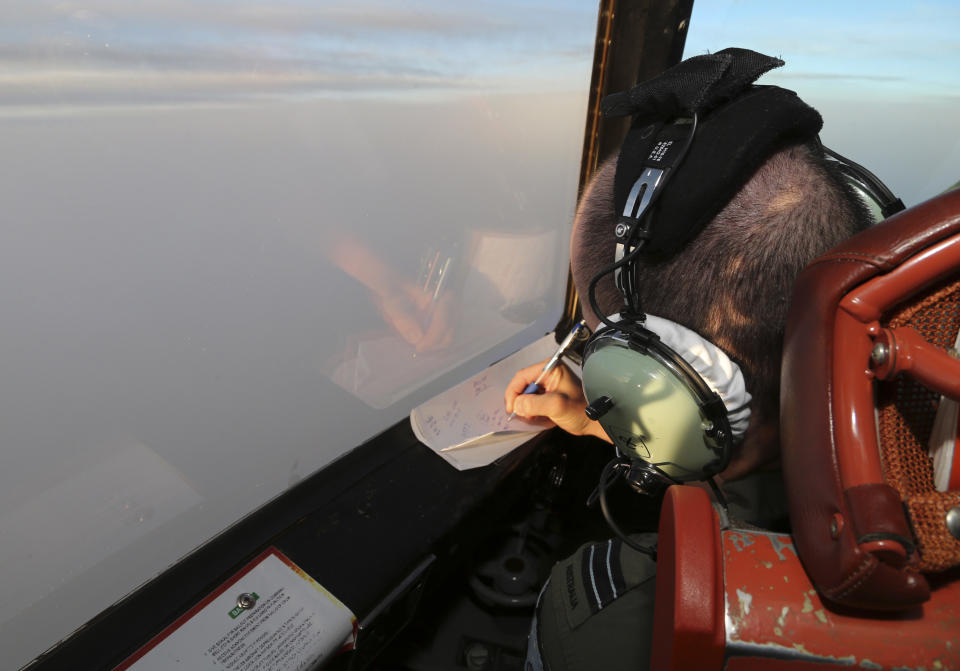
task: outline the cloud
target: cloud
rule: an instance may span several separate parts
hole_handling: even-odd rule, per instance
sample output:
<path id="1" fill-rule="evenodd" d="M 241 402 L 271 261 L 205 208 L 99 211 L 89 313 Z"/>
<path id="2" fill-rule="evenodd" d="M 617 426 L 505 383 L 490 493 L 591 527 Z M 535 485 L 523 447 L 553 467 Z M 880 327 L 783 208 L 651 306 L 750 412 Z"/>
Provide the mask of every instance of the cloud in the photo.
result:
<path id="1" fill-rule="evenodd" d="M 324 93 L 405 92 L 441 89 L 451 91 L 469 88 L 465 82 L 414 74 L 365 74 L 323 73 L 273 70 L 269 72 L 189 71 L 98 71 L 64 69 L 47 71 L 39 76 L 33 73 L 6 73 L 0 76 L 0 107 L 36 106 L 68 104 L 72 106 L 132 106 L 186 102 L 205 103 L 229 103 L 268 98 L 319 95 Z"/>
<path id="2" fill-rule="evenodd" d="M 42 79 L 47 72 L 70 70 L 78 73 L 87 72 L 94 78 L 108 77 L 115 73 L 137 73 L 194 71 L 201 74 L 207 73 L 264 74 L 273 72 L 326 73 L 372 73 L 441 77 L 442 73 L 438 68 L 425 66 L 418 60 L 363 49 L 321 50 L 310 52 L 292 51 L 278 54 L 263 46 L 209 45 L 180 45 L 176 47 L 114 45 L 106 44 L 66 44 L 54 49 L 42 50 L 34 47 L 0 46 L 0 60 L 6 67 L 0 71 L 0 79 L 7 73 L 20 71 L 26 74 L 31 72 Z"/>
<path id="3" fill-rule="evenodd" d="M 99 105 L 189 101 L 219 102 L 288 95 L 401 91 L 491 89 L 556 88 L 557 82 L 570 80 L 571 64 L 590 63 L 593 26 L 571 11 L 542 12 L 508 6 L 458 9 L 442 4 L 421 3 L 397 7 L 386 2 L 330 7 L 294 0 L 276 4 L 238 0 L 228 3 L 198 3 L 181 0 L 101 1 L 93 4 L 65 1 L 52 7 L 17 1 L 0 5 L 0 105 L 88 104 Z"/>
<path id="4" fill-rule="evenodd" d="M 227 3 L 197 2 L 186 0 L 101 0 L 95 3 L 70 1 L 60 2 L 53 6 L 25 0 L 0 3 L 0 24 L 22 28 L 26 26 L 101 30 L 118 27 L 169 30 L 176 28 L 191 30 L 212 30 L 222 35 L 229 31 L 350 37 L 361 34 L 436 35 L 454 44 L 458 39 L 523 34 L 545 36 L 569 34 L 571 24 L 582 24 L 581 13 L 557 8 L 548 12 L 536 7 L 487 4 L 482 8 L 467 5 L 432 2 L 407 3 L 402 6 L 387 1 L 329 5 L 293 0 L 266 2 L 259 0 L 237 0 Z M 592 25 L 585 32 L 592 36 Z"/>

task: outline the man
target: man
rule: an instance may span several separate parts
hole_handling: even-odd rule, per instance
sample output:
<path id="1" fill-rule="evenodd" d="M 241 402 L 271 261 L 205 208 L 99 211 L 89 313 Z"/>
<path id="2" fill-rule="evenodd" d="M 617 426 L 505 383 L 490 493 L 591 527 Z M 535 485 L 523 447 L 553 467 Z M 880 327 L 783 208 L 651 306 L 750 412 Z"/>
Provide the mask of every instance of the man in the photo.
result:
<path id="1" fill-rule="evenodd" d="M 741 50 L 726 50 L 714 56 L 691 59 L 628 94 L 641 108 L 650 97 L 662 96 L 656 104 L 647 106 L 651 118 L 635 117 L 634 129 L 642 128 L 659 114 L 667 121 L 663 100 L 680 100 L 676 115 L 698 112 L 710 126 L 703 136 L 693 135 L 691 155 L 677 170 L 687 172 L 686 185 L 724 179 L 731 182 L 701 196 L 689 188 L 681 196 L 700 201 L 698 210 L 684 209 L 687 203 L 662 199 L 663 207 L 651 217 L 679 222 L 712 207 L 707 224 L 693 227 L 680 242 L 668 241 L 637 263 L 634 287 L 644 311 L 679 323 L 722 348 L 740 367 L 752 397 L 750 424 L 725 470 L 717 478 L 731 503 L 731 513 L 747 521 L 763 523 L 786 512 L 776 473 L 778 459 L 779 364 L 788 302 L 794 280 L 805 264 L 872 222 L 867 209 L 827 159 L 816 137 L 821 121 L 818 114 L 790 93 L 774 87 L 749 87 L 750 82 L 779 61 Z M 586 546 L 555 567 L 541 597 L 530 643 L 529 668 L 570 669 L 639 669 L 648 665 L 652 623 L 655 562 L 615 540 Z M 589 327 L 596 329 L 602 315 L 596 315 L 586 301 L 591 278 L 613 262 L 614 232 L 623 205 L 618 200 L 617 172 L 630 164 L 622 156 L 602 164 L 583 193 L 575 218 L 571 243 L 572 273 Z M 543 394 L 522 395 L 523 389 L 540 373 L 540 364 L 518 371 L 505 392 L 505 410 L 547 426 L 556 425 L 575 435 L 595 435 L 610 442 L 600 425 L 584 416 L 586 402 L 578 379 L 563 365 L 553 370 L 542 383 Z M 597 304 L 606 315 L 617 314 L 625 302 L 610 273 L 596 287 Z M 607 572 L 611 588 L 603 598 L 588 582 L 596 579 L 601 555 L 617 570 Z M 711 158 L 711 150 L 723 145 L 747 147 L 734 167 Z M 715 95 L 713 104 L 701 105 L 738 66 L 729 88 Z M 767 113 L 781 105 L 781 115 Z"/>

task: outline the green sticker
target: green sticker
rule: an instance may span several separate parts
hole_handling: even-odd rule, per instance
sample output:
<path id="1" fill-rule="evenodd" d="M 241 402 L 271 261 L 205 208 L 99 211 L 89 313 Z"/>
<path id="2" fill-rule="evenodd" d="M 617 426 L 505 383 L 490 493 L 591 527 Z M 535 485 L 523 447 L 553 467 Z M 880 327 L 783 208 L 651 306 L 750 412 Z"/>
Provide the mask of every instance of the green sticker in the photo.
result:
<path id="1" fill-rule="evenodd" d="M 252 608 L 260 597 L 257 593 L 252 592 L 250 593 L 245 593 L 238 598 L 238 604 L 227 613 L 231 619 L 235 619 L 244 611 Z"/>

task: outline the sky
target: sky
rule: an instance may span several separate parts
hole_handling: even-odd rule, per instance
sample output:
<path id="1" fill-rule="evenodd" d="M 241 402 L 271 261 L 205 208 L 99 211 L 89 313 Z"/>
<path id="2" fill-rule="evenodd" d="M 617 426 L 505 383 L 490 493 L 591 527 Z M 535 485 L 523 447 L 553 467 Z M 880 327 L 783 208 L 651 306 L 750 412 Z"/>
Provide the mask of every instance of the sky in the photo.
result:
<path id="1" fill-rule="evenodd" d="M 13 0 L 0 4 L 0 116 L 71 113 L 89 107 L 234 104 L 262 100 L 317 98 L 441 99 L 484 92 L 568 91 L 582 84 L 582 60 L 592 54 L 597 5 L 580 0 L 513 2 L 498 0 L 461 5 L 435 0 L 340 2 L 240 0 L 45 1 Z M 761 81 L 791 88 L 825 115 L 824 140 L 840 152 L 870 164 L 902 190 L 906 202 L 916 203 L 960 180 L 960 113 L 960 6 L 950 0 L 869 3 L 816 1 L 789 3 L 748 0 L 700 0 L 695 3 L 686 46 L 686 56 L 738 45 L 783 58 L 788 64 Z"/>
<path id="2" fill-rule="evenodd" d="M 734 45 L 743 46 L 784 58 L 789 66 L 781 76 L 785 79 L 814 81 L 819 86 L 837 91 L 851 84 L 866 84 L 885 92 L 959 95 L 960 73 L 960 5 L 951 1 L 917 2 L 892 2 L 888 0 L 866 3 L 813 1 L 800 3 L 704 0 L 695 3 L 687 45 L 687 55 Z"/>
<path id="3" fill-rule="evenodd" d="M 538 70 L 541 86 L 555 85 L 570 74 L 568 66 L 592 50 L 593 32 L 582 27 L 596 22 L 596 4 L 580 1 L 514 3 L 497 1 L 473 3 L 466 9 L 439 1 L 333 3 L 329 2 L 241 0 L 231 1 L 145 0 L 135 3 L 113 0 L 46 2 L 11 0 L 0 5 L 0 80 L 7 84 L 0 96 L 0 106 L 13 104 L 81 79 L 90 96 L 122 95 L 119 86 L 135 76 L 153 82 L 206 88 L 222 79 L 245 77 L 251 89 L 309 91 L 480 86 L 494 82 L 507 87 L 515 69 Z M 839 92 L 851 84 L 868 84 L 880 93 L 956 94 L 960 76 L 960 5 L 946 0 L 913 3 L 883 1 L 871 3 L 868 13 L 856 2 L 777 3 L 739 0 L 703 0 L 696 2 L 686 49 L 689 55 L 736 45 L 783 57 L 789 64 L 779 77 Z M 178 95 L 176 85 L 166 95 Z"/>
<path id="4" fill-rule="evenodd" d="M 256 96 L 394 93 L 528 88 L 533 80 L 540 89 L 570 88 L 572 71 L 591 51 L 597 10 L 588 2 L 472 3 L 466 8 L 441 2 L 365 2 L 347 3 L 246 0 L 232 2 L 169 0 L 70 2 L 37 2 L 17 0 L 0 5 L 0 107 L 49 103 L 126 104 L 192 101 L 212 102 Z"/>
<path id="5" fill-rule="evenodd" d="M 788 87 L 824 115 L 824 127 L 821 136 L 826 145 L 873 170 L 908 205 L 915 204 L 955 184 L 960 174 L 960 5 L 950 0 L 926 2 L 894 2 L 887 0 L 867 3 L 817 0 L 799 3 L 765 2 L 754 0 L 699 0 L 695 3 L 685 49 L 686 57 L 737 45 L 782 58 L 786 65 L 763 76 L 758 83 Z"/>

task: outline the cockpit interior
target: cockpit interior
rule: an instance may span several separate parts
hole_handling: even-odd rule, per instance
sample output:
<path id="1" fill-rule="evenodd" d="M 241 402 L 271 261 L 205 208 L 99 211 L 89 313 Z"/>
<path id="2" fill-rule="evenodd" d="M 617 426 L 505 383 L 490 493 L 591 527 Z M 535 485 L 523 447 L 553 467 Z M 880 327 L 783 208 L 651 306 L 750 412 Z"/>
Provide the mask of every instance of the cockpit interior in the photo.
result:
<path id="1" fill-rule="evenodd" d="M 0 250 L 0 437 L 0 666 L 21 671 L 206 669 L 218 670 L 526 671 L 531 619 L 552 566 L 586 543 L 657 532 L 652 669 L 960 669 L 960 448 L 953 464 L 960 386 L 960 60 L 954 3 L 809 3 L 787 8 L 757 1 L 525 0 L 478 3 L 153 0 L 140 3 L 11 1 L 1 8 L 0 89 L 0 190 L 6 213 Z M 788 509 L 770 512 L 762 528 L 723 518 L 716 489 L 629 465 L 650 446 L 631 435 L 611 442 L 522 421 L 507 442 L 456 450 L 483 427 L 514 427 L 499 400 L 469 419 L 464 398 L 502 397 L 514 356 L 535 346 L 548 357 L 591 305 L 571 274 L 571 231 L 580 196 L 632 129 L 631 116 L 605 114 L 603 101 L 698 55 L 714 54 L 740 46 L 786 62 L 759 81 L 797 93 L 824 118 L 819 137 L 878 221 L 806 265 L 787 298 L 779 401 L 780 459 Z M 598 349 L 583 338 L 561 350 L 576 370 Z M 428 445 L 438 423 L 463 429 L 447 451 Z M 583 384 L 598 418 L 610 410 Z"/>

